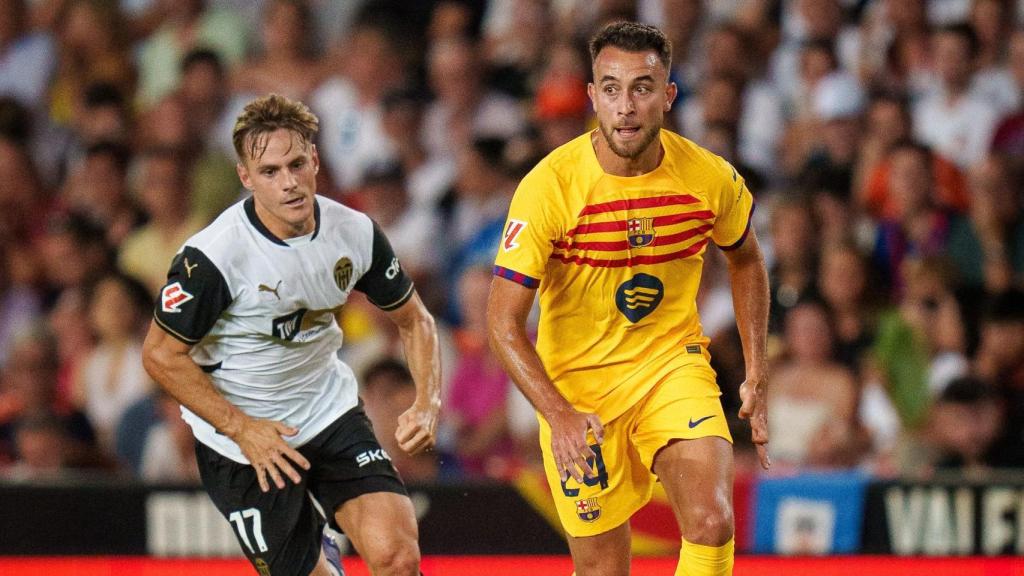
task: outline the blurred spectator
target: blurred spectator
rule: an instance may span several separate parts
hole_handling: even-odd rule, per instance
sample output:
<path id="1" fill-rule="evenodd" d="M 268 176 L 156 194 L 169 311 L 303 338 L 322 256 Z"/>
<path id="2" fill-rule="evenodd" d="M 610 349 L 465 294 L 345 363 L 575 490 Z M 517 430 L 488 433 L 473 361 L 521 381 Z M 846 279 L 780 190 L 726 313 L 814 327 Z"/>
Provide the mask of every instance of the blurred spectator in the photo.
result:
<path id="1" fill-rule="evenodd" d="M 0 96 L 12 96 L 24 105 L 39 113 L 45 108 L 47 90 L 57 63 L 56 55 L 57 51 L 52 37 L 46 32 L 35 32 L 30 29 L 28 15 L 28 2 L 24 0 L 4 0 L 0 5 Z"/>
<path id="2" fill-rule="evenodd" d="M 867 130 L 861 141 L 861 153 L 860 166 L 854 178 L 863 178 L 856 190 L 858 205 L 874 218 L 893 218 L 897 216 L 897 209 L 890 187 L 891 155 L 895 149 L 910 142 L 911 121 L 906 101 L 901 96 L 881 95 L 874 98 L 867 113 Z M 932 185 L 928 191 L 933 204 L 954 212 L 966 213 L 970 205 L 970 195 L 963 177 L 956 165 L 940 156 L 932 154 Z"/>
<path id="3" fill-rule="evenodd" d="M 901 293 L 903 287 L 900 282 L 902 266 L 905 258 L 912 256 L 921 258 L 941 254 L 947 250 L 951 229 L 958 226 L 963 217 L 949 211 L 936 203 L 932 195 L 933 185 L 933 160 L 931 152 L 928 148 L 909 142 L 903 142 L 896 145 L 890 153 L 889 189 L 893 205 L 893 216 L 883 216 L 878 225 L 874 256 L 876 265 L 882 273 L 885 280 L 891 283 L 897 296 Z"/>
<path id="4" fill-rule="evenodd" d="M 404 269 L 418 286 L 418 291 L 428 307 L 435 309 L 441 295 L 433 290 L 442 259 L 438 232 L 440 223 L 437 213 L 432 207 L 420 205 L 413 202 L 407 189 L 405 174 L 399 165 L 383 165 L 366 174 L 363 184 L 357 192 L 359 201 L 365 213 L 378 223 L 389 240 Z M 425 249 L 431 245 L 438 246 L 434 249 Z"/>
<path id="5" fill-rule="evenodd" d="M 969 376 L 954 380 L 939 396 L 929 412 L 927 425 L 918 439 L 903 447 L 902 468 L 904 473 L 916 476 L 929 475 L 936 470 L 955 469 L 977 476 L 992 466 L 991 449 L 1001 431 L 1003 423 L 1003 414 L 997 394 L 983 381 Z"/>
<path id="6" fill-rule="evenodd" d="M 587 78 L 589 74 L 579 53 L 572 45 L 561 43 L 550 48 L 548 65 L 540 79 L 534 101 L 533 120 L 540 133 L 541 149 L 545 154 L 586 132 L 586 123 L 591 107 L 587 94 Z"/>
<path id="7" fill-rule="evenodd" d="M 61 14 L 57 20 L 58 58 L 56 75 L 50 89 L 50 117 L 56 124 L 67 125 L 74 119 L 78 95 L 88 87 L 100 83 L 111 86 L 121 94 L 132 95 L 134 88 L 134 72 L 129 60 L 126 30 L 116 3 L 103 0 L 73 0 L 63 3 Z"/>
<path id="8" fill-rule="evenodd" d="M 182 57 L 193 48 L 204 47 L 213 50 L 231 67 L 241 61 L 248 49 L 249 37 L 245 22 L 229 10 L 221 6 L 209 7 L 207 0 L 158 0 L 163 12 L 160 26 L 137 47 L 137 63 L 139 77 L 139 98 L 142 106 L 150 106 L 177 88 L 180 78 L 179 70 Z"/>
<path id="9" fill-rule="evenodd" d="M 46 291 L 44 303 L 48 304 L 55 301 L 66 290 L 83 289 L 92 283 L 97 277 L 106 273 L 113 268 L 112 255 L 105 239 L 104 231 L 87 218 L 77 214 L 55 213 L 46 220 L 46 232 L 39 242 L 38 253 L 41 258 Z"/>
<path id="10" fill-rule="evenodd" d="M 845 202 L 850 199 L 854 174 L 859 151 L 857 135 L 861 132 L 861 120 L 865 102 L 863 91 L 853 76 L 846 73 L 832 73 L 821 79 L 815 87 L 813 95 L 813 109 L 818 142 L 812 147 L 799 170 L 799 179 L 806 188 L 814 190 L 827 190 Z"/>
<path id="11" fill-rule="evenodd" d="M 152 388 L 152 383 L 142 366 L 142 325 L 152 309 L 152 300 L 144 286 L 129 277 L 114 273 L 106 275 L 95 284 L 89 296 L 89 322 L 97 338 L 97 343 L 86 359 L 76 379 L 72 397 L 75 406 L 85 413 L 96 430 L 100 446 L 106 454 L 113 456 L 116 452 L 114 433 L 122 414 L 128 406 L 146 395 Z"/>
<path id="12" fill-rule="evenodd" d="M 521 109 L 512 98 L 493 90 L 485 83 L 483 65 L 478 56 L 477 46 L 469 39 L 441 41 L 432 47 L 427 57 L 429 84 L 435 95 L 434 101 L 428 106 L 421 135 L 424 140 L 429 155 L 435 158 L 451 158 L 463 153 L 475 138 L 496 138 L 507 139 L 521 132 L 525 127 L 525 119 Z"/>
<path id="13" fill-rule="evenodd" d="M 35 322 L 40 313 L 41 303 L 38 294 L 29 286 L 18 282 L 10 273 L 10 268 L 13 263 L 15 246 L 0 245 L 0 370 L 4 366 L 12 343 L 18 334 Z"/>
<path id="14" fill-rule="evenodd" d="M 261 95 L 275 93 L 294 99 L 304 100 L 322 80 L 322 71 L 317 56 L 318 52 L 313 31 L 313 15 L 312 8 L 307 0 L 272 0 L 263 6 L 260 36 L 260 51 L 258 56 L 247 60 L 237 67 L 231 78 L 231 90 L 235 93 Z"/>
<path id="15" fill-rule="evenodd" d="M 56 376 L 55 405 L 57 410 L 61 412 L 71 410 L 73 405 L 72 397 L 76 379 L 96 342 L 89 321 L 88 304 L 83 286 L 63 290 L 45 319 L 48 330 L 53 334 L 56 342 Z"/>
<path id="16" fill-rule="evenodd" d="M 422 128 L 426 103 L 425 97 L 412 90 L 399 89 L 388 93 L 384 98 L 382 103 L 383 113 L 381 122 L 385 135 L 395 144 L 397 160 L 406 176 L 406 185 L 412 202 L 419 208 L 434 210 L 454 179 L 455 164 L 447 159 L 429 158 L 423 143 L 419 136 Z"/>
<path id="17" fill-rule="evenodd" d="M 494 71 L 492 86 L 518 97 L 528 94 L 528 88 L 536 85 L 536 76 L 550 55 L 550 46 L 555 37 L 549 0 L 493 0 L 488 3 L 483 23 L 483 37 L 482 46 L 485 61 Z"/>
<path id="18" fill-rule="evenodd" d="M 978 41 L 978 49 L 975 61 L 976 71 L 972 82 L 971 91 L 990 104 L 996 111 L 999 117 L 1015 112 L 1019 108 L 1021 101 L 1020 89 L 1008 67 L 1004 67 L 1004 40 L 1012 34 L 1015 20 L 1011 3 L 1006 0 L 973 0 L 970 13 L 970 26 Z"/>
<path id="19" fill-rule="evenodd" d="M 362 385 L 360 396 L 364 402 L 363 406 L 374 427 L 375 433 L 381 444 L 405 482 L 413 483 L 437 480 L 440 468 L 437 453 L 428 451 L 412 456 L 405 453 L 399 446 L 395 436 L 399 416 L 407 410 L 415 400 L 415 384 L 406 366 L 397 360 L 385 359 L 370 365 L 363 374 L 361 379 Z"/>
<path id="20" fill-rule="evenodd" d="M 772 431 L 772 457 L 775 464 L 783 466 L 849 467 L 856 464 L 865 445 L 856 418 L 858 387 L 853 373 L 833 359 L 833 337 L 825 309 L 820 304 L 804 303 L 788 310 L 785 323 L 786 357 L 772 372 L 770 379 L 771 394 L 768 401 L 769 426 Z"/>
<path id="21" fill-rule="evenodd" d="M 1024 284 L 1024 219 L 1021 202 L 1021 181 L 1007 157 L 991 155 L 972 169 L 970 176 L 972 203 L 969 219 L 959 220 L 951 231 L 948 253 L 955 263 L 964 282 L 968 285 L 982 287 L 990 294 L 997 294 Z"/>
<path id="22" fill-rule="evenodd" d="M 206 145 L 202 140 L 202 135 L 195 131 L 196 126 L 189 120 L 190 111 L 183 94 L 177 93 L 166 97 L 145 113 L 140 122 L 137 146 L 140 150 L 166 148 L 186 152 L 189 163 L 189 181 L 191 189 L 191 210 L 206 221 L 211 221 L 224 209 L 240 199 L 242 190 L 235 169 L 233 145 L 231 149 L 232 156 L 226 156 L 222 150 Z"/>
<path id="23" fill-rule="evenodd" d="M 966 357 L 966 339 L 961 308 L 953 293 L 954 284 L 951 267 L 946 261 L 935 257 L 922 260 L 912 259 L 902 264 L 906 291 L 898 310 L 883 315 L 880 320 L 878 332 L 874 345 L 874 357 L 889 398 L 906 428 L 916 429 L 923 425 L 932 399 L 941 393 L 950 381 L 967 373 L 969 366 Z"/>
<path id="24" fill-rule="evenodd" d="M 209 148 L 217 148 L 218 144 L 223 145 L 219 151 L 229 156 L 233 154 L 233 146 L 230 135 L 234 125 L 235 117 L 228 108 L 228 101 L 229 90 L 226 71 L 222 59 L 210 49 L 195 49 L 186 54 L 180 63 L 181 75 L 180 88 L 176 93 L 182 105 L 188 112 L 185 117 L 189 138 L 193 141 Z"/>
<path id="25" fill-rule="evenodd" d="M 81 412 L 70 409 L 61 409 L 55 401 L 56 352 L 52 336 L 45 327 L 37 324 L 19 334 L 9 351 L 9 358 L 0 377 L 0 465 L 18 455 L 18 429 L 26 420 L 57 417 L 63 430 L 65 439 L 63 448 L 67 464 L 78 466 L 96 465 L 98 461 L 94 452 L 95 434 L 88 420 Z"/>
<path id="26" fill-rule="evenodd" d="M 131 119 L 125 93 L 115 85 L 106 83 L 94 83 L 83 87 L 81 91 L 74 93 L 69 124 L 60 135 L 51 135 L 45 139 L 53 148 L 42 158 L 50 164 L 50 180 L 63 178 L 83 160 L 89 147 L 102 142 L 110 142 L 126 145 L 130 140 Z"/>
<path id="27" fill-rule="evenodd" d="M 870 349 L 875 337 L 879 313 L 877 297 L 870 288 L 870 282 L 868 261 L 852 244 L 828 244 L 822 251 L 817 280 L 817 288 L 830 314 L 830 323 L 834 332 L 834 359 L 856 374 L 861 372 L 861 360 Z"/>
<path id="28" fill-rule="evenodd" d="M 47 207 L 48 197 L 35 169 L 29 152 L 24 146 L 5 136 L 0 136 L 0 180 L 3 184 L 0 188 L 0 241 L 5 245 L 18 245 L 34 239 L 42 232 L 44 214 Z"/>
<path id="29" fill-rule="evenodd" d="M 82 160 L 72 168 L 59 197 L 60 207 L 90 219 L 97 226 L 105 230 L 105 238 L 109 246 L 117 246 L 139 222 L 140 215 L 130 200 L 127 188 L 127 173 L 131 158 L 131 150 L 125 145 L 113 142 L 99 142 L 88 147 Z"/>
<path id="30" fill-rule="evenodd" d="M 118 265 L 122 271 L 143 282 L 151 294 L 157 294 L 166 282 L 166 273 L 173 258 L 188 238 L 203 227 L 206 221 L 203 216 L 191 212 L 191 192 L 188 180 L 187 165 L 183 153 L 177 150 L 160 148 L 145 151 L 139 159 L 139 179 L 136 195 L 148 219 L 148 223 L 134 230 L 120 246 Z"/>
<path id="31" fill-rule="evenodd" d="M 310 105 L 320 119 L 320 158 L 332 175 L 334 183 L 343 193 L 351 191 L 361 183 L 367 171 L 378 165 L 395 161 L 397 156 L 394 143 L 382 130 L 382 104 L 385 95 L 401 86 L 405 80 L 405 63 L 393 32 L 374 19 L 356 22 L 349 36 L 334 53 L 328 63 L 328 77 L 310 96 Z"/>
<path id="32" fill-rule="evenodd" d="M 1024 142 L 1024 106 L 1018 105 L 1017 109 L 1003 118 L 997 127 L 992 142 L 992 151 L 1005 154 L 1015 159 L 1015 169 L 1020 170 L 1024 165 Z M 1008 47 L 1008 69 L 1017 87 L 1016 94 L 1024 94 L 1024 27 L 1018 27 L 1009 38 Z"/>
<path id="33" fill-rule="evenodd" d="M 813 215 L 806 202 L 799 198 L 779 198 L 772 208 L 771 221 L 772 255 L 769 273 L 771 292 L 771 306 L 769 320 L 769 333 L 781 335 L 785 318 L 789 310 L 803 300 L 812 299 L 816 296 L 815 280 L 818 244 Z"/>
<path id="34" fill-rule="evenodd" d="M 913 106 L 914 132 L 917 139 L 962 168 L 966 168 L 981 159 L 987 150 L 1001 115 L 993 105 L 971 90 L 979 47 L 977 38 L 973 30 L 967 25 L 954 25 L 937 30 L 932 37 L 937 87 Z"/>
<path id="35" fill-rule="evenodd" d="M 931 82 L 931 61 L 930 30 L 927 15 L 928 0 L 882 0 L 869 6 L 864 24 L 862 61 L 858 71 L 861 76 L 869 78 L 872 84 L 882 89 L 906 93 L 914 100 L 926 92 Z"/>
<path id="36" fill-rule="evenodd" d="M 195 439 L 190 428 L 182 418 L 179 404 L 171 397 L 164 393 L 157 393 L 159 422 L 150 428 L 146 434 L 141 461 L 140 476 L 146 483 L 163 484 L 177 484 L 200 485 L 200 480 L 195 451 Z"/>
<path id="37" fill-rule="evenodd" d="M 510 381 L 488 345 L 485 315 L 489 287 L 492 276 L 490 267 L 474 267 L 466 269 L 459 278 L 458 285 L 462 323 L 455 335 L 459 353 L 459 357 L 444 404 L 447 423 L 454 435 L 452 446 L 462 471 L 471 476 L 507 477 L 513 463 L 514 447 L 509 428 L 508 398 Z"/>
<path id="38" fill-rule="evenodd" d="M 778 173 L 777 158 L 780 136 L 784 130 L 784 122 L 782 98 L 779 91 L 764 77 L 755 60 L 750 57 L 755 39 L 740 27 L 723 23 L 712 28 L 705 37 L 702 58 L 698 60 L 704 64 L 701 74 L 703 78 L 720 77 L 735 79 L 743 87 L 740 118 L 737 127 L 737 147 L 739 160 L 759 171 L 762 177 Z M 676 123 L 683 128 L 683 135 L 689 138 L 698 138 L 687 133 L 685 116 L 689 105 L 687 101 L 682 101 L 675 107 Z M 692 88 L 695 93 L 701 91 L 701 86 Z"/>
<path id="39" fill-rule="evenodd" d="M 996 443 L 992 461 L 999 466 L 1024 467 L 1024 291 L 1012 290 L 1000 294 L 992 298 L 985 312 L 981 327 L 981 342 L 975 358 L 974 367 L 976 374 L 994 386 L 1004 409 L 1006 426 Z"/>
<path id="40" fill-rule="evenodd" d="M 34 482 L 60 480 L 68 474 L 67 449 L 69 439 L 59 419 L 48 415 L 39 415 L 26 418 L 19 422 L 15 434 L 16 461 L 6 469 L 0 469 L 0 478 L 16 482 Z"/>

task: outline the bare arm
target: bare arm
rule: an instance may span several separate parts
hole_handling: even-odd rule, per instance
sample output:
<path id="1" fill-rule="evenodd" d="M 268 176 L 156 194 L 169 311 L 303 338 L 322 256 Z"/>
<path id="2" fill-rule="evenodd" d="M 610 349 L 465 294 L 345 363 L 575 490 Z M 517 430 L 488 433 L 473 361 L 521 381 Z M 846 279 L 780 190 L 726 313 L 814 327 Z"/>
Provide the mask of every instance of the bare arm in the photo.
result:
<path id="1" fill-rule="evenodd" d="M 770 299 L 767 271 L 755 232 L 751 229 L 749 235 L 741 246 L 734 250 L 726 251 L 734 308 L 742 344 L 745 363 L 745 380 L 739 389 L 742 403 L 739 413 L 740 418 L 750 420 L 753 441 L 756 446 L 762 467 L 766 469 L 770 467 L 771 461 L 767 451 L 768 436 L 767 415 L 767 375 L 766 356 L 767 327 Z"/>
<path id="2" fill-rule="evenodd" d="M 487 320 L 490 345 L 502 363 L 507 373 L 551 427 L 552 435 L 552 452 L 558 469 L 564 481 L 570 474 L 578 481 L 584 480 L 580 470 L 589 477 L 595 474 L 585 460 L 595 456 L 587 441 L 587 429 L 593 430 L 598 443 L 603 442 L 603 428 L 597 415 L 579 412 L 561 395 L 549 378 L 537 353 L 526 332 L 526 320 L 533 302 L 535 291 L 503 278 L 493 278 L 488 301 Z"/>
<path id="3" fill-rule="evenodd" d="M 402 450 L 413 456 L 433 447 L 440 403 L 441 370 L 437 331 L 434 320 L 416 293 L 400 307 L 388 313 L 389 318 L 397 325 L 403 344 L 405 354 L 416 388 L 416 399 L 412 406 L 399 417 L 396 438 Z"/>
<path id="4" fill-rule="evenodd" d="M 150 376 L 177 401 L 237 443 L 256 471 L 261 488 L 264 492 L 269 491 L 268 474 L 278 488 L 284 488 L 282 471 L 296 484 L 302 479 L 284 456 L 307 470 L 310 466 L 304 457 L 284 442 L 280 435 L 295 435 L 299 430 L 275 421 L 253 419 L 225 399 L 214 387 L 209 378 L 189 355 L 190 346 L 173 337 L 153 322 L 150 327 L 143 346 L 143 364 Z"/>

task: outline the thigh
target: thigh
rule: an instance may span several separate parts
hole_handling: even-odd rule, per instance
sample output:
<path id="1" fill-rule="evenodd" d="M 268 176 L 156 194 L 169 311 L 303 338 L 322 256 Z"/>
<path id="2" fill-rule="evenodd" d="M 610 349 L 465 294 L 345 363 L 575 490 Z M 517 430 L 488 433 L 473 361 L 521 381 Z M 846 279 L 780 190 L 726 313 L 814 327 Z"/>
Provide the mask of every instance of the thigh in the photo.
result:
<path id="1" fill-rule="evenodd" d="M 407 492 L 387 453 L 380 445 L 373 432 L 371 423 L 360 406 L 349 411 L 301 449 L 313 464 L 309 473 L 309 488 L 328 515 L 339 509 L 347 502 L 363 495 L 383 492 L 397 494 L 407 498 Z"/>
<path id="2" fill-rule="evenodd" d="M 683 536 L 687 541 L 709 545 L 722 545 L 733 535 L 732 492 L 734 472 L 732 446 L 722 437 L 710 436 L 691 440 L 678 440 L 659 452 L 654 463 L 654 470 L 663 485 L 680 527 Z"/>
<path id="3" fill-rule="evenodd" d="M 196 447 L 197 461 L 203 485 L 217 508 L 229 520 L 244 553 L 260 574 L 308 576 L 319 560 L 323 520 L 313 507 L 307 492 L 307 476 L 298 486 L 287 480 L 285 489 L 278 489 L 272 485 L 270 491 L 265 493 L 260 490 L 255 471 L 250 465 L 238 463 L 197 442 Z"/>
<path id="4" fill-rule="evenodd" d="M 597 477 L 585 479 L 581 484 L 570 478 L 563 482 L 556 469 L 551 451 L 550 427 L 541 419 L 540 440 L 546 476 L 561 523 L 567 534 L 573 537 L 592 536 L 610 531 L 626 523 L 637 510 L 649 501 L 653 490 L 653 477 L 641 461 L 629 438 L 635 407 L 613 421 L 604 424 L 604 443 L 590 445 L 597 457 L 589 463 L 597 473 Z"/>
<path id="5" fill-rule="evenodd" d="M 402 550 L 415 550 L 414 554 L 418 555 L 418 529 L 412 504 L 407 496 L 390 492 L 377 492 L 364 494 L 346 501 L 334 512 L 335 520 L 363 558 L 372 566 Z"/>
<path id="6" fill-rule="evenodd" d="M 630 524 L 625 523 L 611 530 L 598 535 L 581 537 L 568 536 L 568 543 L 574 561 L 575 576 L 628 576 L 630 570 L 631 550 Z"/>

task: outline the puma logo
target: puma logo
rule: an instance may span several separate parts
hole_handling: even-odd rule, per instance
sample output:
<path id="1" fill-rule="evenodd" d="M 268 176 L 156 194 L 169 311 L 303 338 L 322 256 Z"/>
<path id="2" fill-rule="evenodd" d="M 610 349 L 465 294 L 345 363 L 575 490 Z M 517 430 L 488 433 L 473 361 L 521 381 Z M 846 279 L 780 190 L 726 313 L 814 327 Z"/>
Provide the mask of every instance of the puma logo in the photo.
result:
<path id="1" fill-rule="evenodd" d="M 192 270 L 196 268 L 199 264 L 190 265 L 188 260 L 186 257 L 184 260 L 184 266 L 186 270 L 187 276 L 189 278 L 191 278 L 191 274 Z"/>
<path id="2" fill-rule="evenodd" d="M 282 281 L 280 279 L 275 286 L 276 287 L 272 288 L 264 284 L 258 284 L 258 292 L 268 292 L 273 293 L 278 300 L 281 300 L 278 290 Z"/>

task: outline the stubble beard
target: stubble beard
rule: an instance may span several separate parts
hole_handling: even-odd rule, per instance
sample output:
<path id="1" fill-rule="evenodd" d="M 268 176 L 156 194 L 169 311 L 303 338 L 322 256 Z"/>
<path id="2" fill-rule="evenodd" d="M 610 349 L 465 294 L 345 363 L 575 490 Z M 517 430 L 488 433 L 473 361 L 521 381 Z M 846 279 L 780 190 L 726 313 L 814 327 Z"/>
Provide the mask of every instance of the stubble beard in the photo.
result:
<path id="1" fill-rule="evenodd" d="M 634 160 L 642 154 L 650 146 L 657 136 L 660 131 L 660 126 L 655 126 L 644 128 L 642 132 L 643 136 L 642 140 L 631 142 L 632 147 L 623 147 L 618 145 L 614 139 L 615 129 L 606 127 L 602 125 L 601 130 L 602 134 L 613 153 L 622 158 L 630 160 Z"/>

